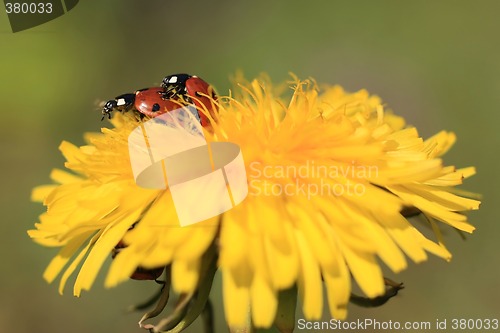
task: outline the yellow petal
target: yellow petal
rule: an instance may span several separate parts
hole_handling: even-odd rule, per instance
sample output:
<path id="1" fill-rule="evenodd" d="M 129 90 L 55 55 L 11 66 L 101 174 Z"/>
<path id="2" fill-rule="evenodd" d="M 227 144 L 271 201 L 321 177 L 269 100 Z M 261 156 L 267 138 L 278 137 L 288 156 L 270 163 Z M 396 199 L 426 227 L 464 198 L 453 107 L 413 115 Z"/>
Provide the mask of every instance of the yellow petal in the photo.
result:
<path id="1" fill-rule="evenodd" d="M 373 254 L 352 250 L 349 246 L 345 246 L 342 244 L 340 248 L 344 256 L 350 271 L 363 292 L 370 298 L 373 298 L 382 295 L 385 291 L 384 283 L 382 273 L 380 267 Z"/>
<path id="2" fill-rule="evenodd" d="M 73 144 L 66 141 L 62 141 L 59 147 L 59 148 L 66 160 L 71 163 L 75 163 L 79 162 L 82 158 L 83 156 L 80 151 L 78 147 Z"/>
<path id="3" fill-rule="evenodd" d="M 136 251 L 136 249 L 132 247 L 126 247 L 120 251 L 120 252 L 113 260 L 110 268 L 105 280 L 105 287 L 109 288 L 115 286 L 121 282 L 125 281 L 134 273 L 142 259 L 145 251 Z"/>
<path id="4" fill-rule="evenodd" d="M 413 184 L 405 187 L 415 195 L 418 195 L 424 198 L 442 206 L 452 211 L 478 210 L 480 202 L 476 200 L 461 197 L 448 192 L 441 189 L 426 185 Z"/>
<path id="5" fill-rule="evenodd" d="M 327 267 L 329 268 L 322 267 L 322 275 L 326 285 L 328 302 L 331 316 L 336 319 L 343 320 L 347 317 L 347 305 L 349 301 L 351 288 L 351 277 L 348 269 L 343 257 L 339 255 L 340 251 L 337 247 L 333 253 L 338 257 L 338 264 L 333 267 Z"/>
<path id="6" fill-rule="evenodd" d="M 374 222 L 376 220 L 374 216 L 371 216 L 367 213 L 348 205 L 343 205 L 341 207 L 349 219 L 358 221 L 363 224 L 363 228 L 367 234 L 376 240 L 376 252 L 380 257 L 389 267 L 393 271 L 397 273 L 407 267 L 406 260 L 401 252 L 383 228 Z"/>
<path id="7" fill-rule="evenodd" d="M 426 149 L 429 153 L 429 158 L 439 157 L 443 155 L 452 147 L 456 140 L 456 135 L 451 132 L 441 131 L 435 135 L 425 141 Z"/>
<path id="8" fill-rule="evenodd" d="M 109 256 L 112 249 L 116 246 L 127 230 L 137 219 L 139 215 L 139 211 L 128 215 L 117 216 L 118 221 L 108 225 L 92 248 L 81 269 L 75 282 L 74 289 L 74 294 L 79 294 L 81 290 L 89 290 L 91 287 L 105 259 Z"/>
<path id="9" fill-rule="evenodd" d="M 102 231 L 100 231 L 90 239 L 86 246 L 84 247 L 67 268 L 63 274 L 60 281 L 58 291 L 62 296 L 64 289 L 65 285 L 68 279 L 73 273 L 80 263 L 85 257 L 90 249 L 95 243 L 101 235 Z M 74 296 L 79 297 L 80 295 L 80 290 L 74 290 Z"/>
<path id="10" fill-rule="evenodd" d="M 335 264 L 336 260 L 336 256 L 331 254 L 335 251 L 330 237 L 331 229 L 329 231 L 328 226 L 321 227 L 321 221 L 314 216 L 318 214 L 315 212 L 313 207 L 306 203 L 302 207 L 297 204 L 288 206 L 289 212 L 297 226 L 306 240 L 309 247 L 318 261 L 323 266 L 330 266 Z M 308 208 L 308 210 L 304 210 L 304 208 Z"/>
<path id="11" fill-rule="evenodd" d="M 451 254 L 447 249 L 442 246 L 440 246 L 437 244 L 424 237 L 420 232 L 416 231 L 414 234 L 414 236 L 420 243 L 422 247 L 431 253 L 444 259 L 448 261 L 451 260 L 452 255 Z"/>
<path id="12" fill-rule="evenodd" d="M 220 240 L 220 256 L 219 261 L 221 266 L 232 267 L 238 265 L 241 261 L 246 259 L 246 255 L 248 250 L 248 242 L 247 231 L 243 226 L 242 220 L 238 219 L 238 217 L 243 218 L 243 215 L 238 213 L 238 207 L 232 210 L 231 210 L 224 214 L 221 231 Z"/>
<path id="13" fill-rule="evenodd" d="M 298 255 L 292 229 L 288 224 L 284 226 L 285 228 L 285 234 L 284 232 L 285 240 L 282 242 L 277 243 L 266 237 L 264 240 L 265 254 L 269 268 L 269 272 L 271 283 L 274 289 L 285 289 L 290 287 L 293 285 L 297 278 L 299 267 Z"/>
<path id="14" fill-rule="evenodd" d="M 399 214 L 395 214 L 393 215 L 389 215 L 379 216 L 377 219 L 382 226 L 384 226 L 388 233 L 398 245 L 414 262 L 418 263 L 427 259 L 427 256 L 419 240 L 414 234 L 419 233 L 404 217 Z"/>
<path id="15" fill-rule="evenodd" d="M 69 260 L 80 247 L 84 242 L 92 233 L 86 233 L 74 238 L 69 241 L 67 245 L 63 247 L 57 255 L 52 260 L 44 272 L 43 276 L 46 281 L 50 283 L 54 280 Z"/>
<path id="16" fill-rule="evenodd" d="M 268 281 L 265 281 L 261 275 L 256 274 L 252 282 L 251 289 L 251 306 L 253 323 L 255 327 L 268 327 L 272 325 L 275 317 L 277 306 L 277 297 L 276 290 L 271 287 Z"/>
<path id="17" fill-rule="evenodd" d="M 172 285 L 174 290 L 179 293 L 190 293 L 194 291 L 199 279 L 200 261 L 199 259 L 193 260 L 183 260 L 177 259 L 172 264 Z"/>
<path id="18" fill-rule="evenodd" d="M 226 269 L 222 269 L 223 295 L 223 299 L 226 322 L 231 327 L 241 328 L 247 326 L 247 322 L 250 308 L 250 294 L 249 285 L 242 283 L 242 281 L 235 276 L 236 270 Z"/>
<path id="19" fill-rule="evenodd" d="M 175 258 L 187 260 L 192 260 L 201 256 L 205 252 L 212 242 L 218 229 L 217 227 L 218 223 L 218 216 L 205 221 L 200 222 L 196 224 L 186 228 L 190 229 L 190 236 L 185 239 L 175 250 Z"/>
<path id="20" fill-rule="evenodd" d="M 65 184 L 77 182 L 83 180 L 83 178 L 66 171 L 58 169 L 53 169 L 50 175 L 50 178 L 54 181 L 60 184 Z"/>
<path id="21" fill-rule="evenodd" d="M 461 214 L 450 211 L 449 208 L 435 202 L 430 201 L 414 193 L 407 188 L 400 186 L 392 186 L 388 188 L 408 203 L 433 217 L 454 227 L 460 230 L 471 233 L 475 229 L 473 226 L 466 222 L 466 216 Z"/>
<path id="22" fill-rule="evenodd" d="M 37 202 L 43 202 L 48 195 L 55 189 L 58 187 L 55 185 L 44 185 L 42 186 L 38 186 L 34 188 L 31 194 L 31 200 Z"/>
<path id="23" fill-rule="evenodd" d="M 301 267 L 298 282 L 299 293 L 301 294 L 303 306 L 303 312 L 306 319 L 311 320 L 316 320 L 320 318 L 322 314 L 323 302 L 323 294 L 320 270 L 318 264 L 309 248 L 309 247 L 302 233 L 295 229 L 295 237 L 297 242 L 300 259 Z"/>

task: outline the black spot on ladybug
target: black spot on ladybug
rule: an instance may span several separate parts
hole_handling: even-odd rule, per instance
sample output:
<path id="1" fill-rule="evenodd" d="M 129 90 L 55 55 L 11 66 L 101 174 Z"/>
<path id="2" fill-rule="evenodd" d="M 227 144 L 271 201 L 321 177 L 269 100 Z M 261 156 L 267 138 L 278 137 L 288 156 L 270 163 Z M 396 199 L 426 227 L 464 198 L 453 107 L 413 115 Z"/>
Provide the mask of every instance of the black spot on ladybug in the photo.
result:
<path id="1" fill-rule="evenodd" d="M 199 97 L 203 97 L 202 96 L 198 91 L 196 93 L 195 91 L 195 96 Z"/>
<path id="2" fill-rule="evenodd" d="M 154 103 L 156 104 L 153 104 L 152 108 L 152 112 L 156 112 L 160 110 L 160 105 L 158 103 Z"/>

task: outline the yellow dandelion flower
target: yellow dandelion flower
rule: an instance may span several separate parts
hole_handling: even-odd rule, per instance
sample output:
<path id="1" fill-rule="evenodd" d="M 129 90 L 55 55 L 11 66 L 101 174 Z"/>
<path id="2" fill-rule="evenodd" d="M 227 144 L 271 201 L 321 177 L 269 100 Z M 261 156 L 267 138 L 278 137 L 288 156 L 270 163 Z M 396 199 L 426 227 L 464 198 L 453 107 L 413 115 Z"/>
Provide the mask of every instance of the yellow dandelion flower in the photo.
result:
<path id="1" fill-rule="evenodd" d="M 291 98 L 286 98 L 286 90 L 274 87 L 267 78 L 263 77 L 251 82 L 241 81 L 231 97 L 219 98 L 216 119 L 212 119 L 212 129 L 204 134 L 209 142 L 231 142 L 240 146 L 247 173 L 248 195 L 243 202 L 220 216 L 190 226 L 180 227 L 170 191 L 140 188 L 134 181 L 129 156 L 127 137 L 141 121 L 130 114 L 117 114 L 111 121 L 114 128 L 86 136 L 87 146 L 77 147 L 65 141 L 59 147 L 67 160 L 65 167 L 71 171 L 54 170 L 50 176 L 57 184 L 37 187 L 33 192 L 33 199 L 42 202 L 48 208 L 29 235 L 41 245 L 62 248 L 44 272 L 44 278 L 51 283 L 62 273 L 59 289 L 61 293 L 69 277 L 78 270 L 72 293 L 78 297 L 82 290 L 89 290 L 105 260 L 121 241 L 125 244 L 113 260 L 104 282 L 109 288 L 127 279 L 139 269 L 148 270 L 166 266 L 166 284 L 157 307 L 146 314 L 141 322 L 158 314 L 167 301 L 170 288 L 181 295 L 175 312 L 157 326 L 142 324 L 153 331 L 181 329 L 189 324 L 204 308 L 215 269 L 222 271 L 224 309 L 227 322 L 231 328 L 245 327 L 249 321 L 256 327 L 268 327 L 274 324 L 284 332 L 293 328 L 293 322 L 282 323 L 287 306 L 286 297 L 292 299 L 294 310 L 295 286 L 301 298 L 304 317 L 311 320 L 320 318 L 324 303 L 328 303 L 331 316 L 338 319 L 346 319 L 348 300 L 361 300 L 351 295 L 351 279 L 356 282 L 369 300 L 392 295 L 400 287 L 384 279 L 378 260 L 382 260 L 395 273 L 407 267 L 406 256 L 416 263 L 426 260 L 428 252 L 448 260 L 452 256 L 443 244 L 440 232 L 442 223 L 470 234 L 474 229 L 462 212 L 478 209 L 479 201 L 468 198 L 454 188 L 476 172 L 473 167 L 460 169 L 444 165 L 440 158 L 455 142 L 455 134 L 443 131 L 426 140 L 420 138 L 415 128 L 406 126 L 402 118 L 384 110 L 380 99 L 363 90 L 349 94 L 338 86 L 319 88 L 314 82 L 295 79 Z M 427 239 L 407 218 L 411 213 L 421 214 L 434 231 L 437 242 Z M 392 294 L 388 294 L 385 286 L 392 286 Z M 327 292 L 323 301 L 323 284 Z"/>

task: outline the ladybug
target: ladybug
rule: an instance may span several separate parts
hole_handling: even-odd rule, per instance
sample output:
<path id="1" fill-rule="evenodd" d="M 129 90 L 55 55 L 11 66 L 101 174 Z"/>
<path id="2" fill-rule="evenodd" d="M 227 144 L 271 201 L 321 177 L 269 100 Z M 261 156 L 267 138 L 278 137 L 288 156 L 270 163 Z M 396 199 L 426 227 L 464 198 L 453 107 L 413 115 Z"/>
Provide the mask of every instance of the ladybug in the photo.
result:
<path id="1" fill-rule="evenodd" d="M 213 117 L 213 107 L 211 99 L 216 101 L 217 97 L 212 87 L 206 82 L 197 76 L 186 74 L 176 74 L 167 76 L 163 79 L 161 85 L 165 92 L 164 95 L 165 98 L 176 98 L 180 97 L 189 103 L 193 103 L 197 108 L 198 110 L 203 109 L 207 109 Z M 202 113 L 198 112 L 200 116 L 201 124 L 204 126 L 209 124 L 208 118 Z"/>
<path id="2" fill-rule="evenodd" d="M 209 119 L 199 110 L 207 109 L 213 115 L 212 100 L 202 95 L 207 95 L 217 99 L 212 87 L 199 77 L 186 74 L 167 75 L 162 81 L 161 87 L 156 87 L 141 89 L 134 92 L 121 95 L 105 103 L 102 112 L 102 121 L 106 115 L 110 118 L 113 111 L 125 112 L 131 110 L 137 111 L 141 117 L 147 116 L 153 118 L 172 110 L 179 108 L 179 103 L 187 105 L 193 104 L 198 108 L 195 116 L 203 127 L 210 124 Z"/>
<path id="3" fill-rule="evenodd" d="M 123 112 L 131 110 L 135 110 L 139 112 L 141 116 L 155 117 L 175 109 L 179 108 L 179 104 L 171 100 L 164 98 L 164 90 L 160 87 L 153 87 L 151 88 L 146 88 L 138 90 L 133 93 L 129 93 L 118 96 L 113 100 L 106 102 L 102 110 L 103 118 L 107 115 L 110 119 L 112 111 L 118 111 Z"/>

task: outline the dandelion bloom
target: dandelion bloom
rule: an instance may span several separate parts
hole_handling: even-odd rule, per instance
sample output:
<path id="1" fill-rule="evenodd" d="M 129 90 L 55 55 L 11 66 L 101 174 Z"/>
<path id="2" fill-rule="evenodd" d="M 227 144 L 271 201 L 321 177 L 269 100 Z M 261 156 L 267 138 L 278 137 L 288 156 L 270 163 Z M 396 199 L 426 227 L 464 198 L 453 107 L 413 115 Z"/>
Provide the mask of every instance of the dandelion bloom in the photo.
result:
<path id="1" fill-rule="evenodd" d="M 305 319 L 320 319 L 324 303 L 328 303 L 331 316 L 338 319 L 346 319 L 352 279 L 357 283 L 368 299 L 379 297 L 388 291 L 377 257 L 396 273 L 406 268 L 408 258 L 417 263 L 426 260 L 428 252 L 449 261 L 451 255 L 442 242 L 440 228 L 444 225 L 469 233 L 475 230 L 462 212 L 478 209 L 479 201 L 469 198 L 472 194 L 453 188 L 475 173 L 473 166 L 460 169 L 444 165 L 440 158 L 456 141 L 453 133 L 443 131 L 425 140 L 420 138 L 416 129 L 405 125 L 404 119 L 384 110 L 380 99 L 363 90 L 349 94 L 338 86 L 319 88 L 314 82 L 294 80 L 291 97 L 285 85 L 275 87 L 265 76 L 251 82 L 240 80 L 231 97 L 219 97 L 217 114 L 205 136 L 208 142 L 232 142 L 240 147 L 245 163 L 249 193 L 241 204 L 217 217 L 186 227 L 179 226 L 170 191 L 141 188 L 135 183 L 131 168 L 127 139 L 131 132 L 141 121 L 131 113 L 118 114 L 111 120 L 112 128 L 86 135 L 87 146 L 78 147 L 64 141 L 60 146 L 69 171 L 56 169 L 50 175 L 55 184 L 36 187 L 32 199 L 42 202 L 48 208 L 29 235 L 41 245 L 62 248 L 44 272 L 44 278 L 51 283 L 61 274 L 59 289 L 61 294 L 69 277 L 77 271 L 73 292 L 78 297 L 82 290 L 90 289 L 105 260 L 120 241 L 127 245 L 114 257 L 104 283 L 109 288 L 126 280 L 139 268 L 147 270 L 166 266 L 167 286 L 181 295 L 178 307 L 185 311 L 155 326 L 143 324 L 144 320 L 157 315 L 162 306 L 146 314 L 141 322 L 141 326 L 157 331 L 188 325 L 204 308 L 215 269 L 221 271 L 223 283 L 223 298 L 226 321 L 231 328 L 245 327 L 249 321 L 256 327 L 268 327 L 274 324 L 283 332 L 293 331 L 293 321 L 283 297 L 289 291 L 295 308 L 295 286 L 301 298 Z M 419 214 L 432 227 L 436 240 L 427 239 L 407 218 L 409 210 Z M 167 303 L 168 291 L 164 291 L 159 303 Z M 323 300 L 323 284 L 326 288 L 327 300 Z M 282 323 L 287 314 L 292 320 Z"/>

